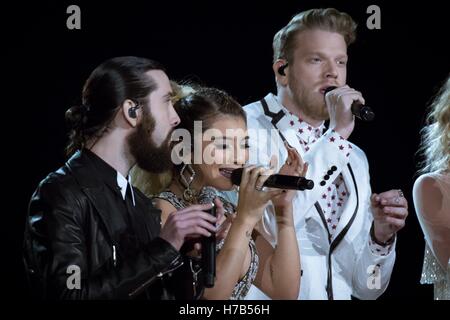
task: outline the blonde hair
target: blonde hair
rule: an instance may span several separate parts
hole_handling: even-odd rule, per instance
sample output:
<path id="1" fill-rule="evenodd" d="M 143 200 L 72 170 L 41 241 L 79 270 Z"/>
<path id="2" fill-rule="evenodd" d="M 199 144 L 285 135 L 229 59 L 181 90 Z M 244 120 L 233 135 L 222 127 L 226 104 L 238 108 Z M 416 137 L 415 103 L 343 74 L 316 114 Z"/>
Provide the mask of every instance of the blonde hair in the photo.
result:
<path id="1" fill-rule="evenodd" d="M 172 170 L 167 171 L 159 174 L 151 173 L 135 165 L 130 172 L 131 180 L 134 186 L 136 187 L 148 197 L 153 197 L 157 195 L 168 188 L 171 183 L 174 174 Z M 173 81 L 170 81 L 173 93 L 172 100 L 173 104 L 175 104 L 180 100 L 185 97 L 196 92 L 193 86 L 186 84 L 181 85 Z"/>
<path id="2" fill-rule="evenodd" d="M 421 130 L 422 138 L 421 145 L 418 152 L 422 155 L 424 159 L 421 164 L 422 168 L 418 172 L 423 173 L 438 171 L 445 171 L 450 169 L 450 74 L 446 81 L 430 105 L 430 110 L 426 120 L 426 126 Z"/>
<path id="3" fill-rule="evenodd" d="M 347 13 L 341 12 L 333 8 L 328 8 L 324 9 L 313 9 L 301 12 L 294 16 L 287 25 L 277 32 L 273 40 L 273 52 L 274 50 L 273 63 L 279 59 L 284 59 L 291 63 L 296 46 L 296 35 L 302 31 L 306 30 L 317 29 L 339 33 L 343 36 L 348 46 L 356 40 L 356 29 L 357 25 L 351 17 Z"/>

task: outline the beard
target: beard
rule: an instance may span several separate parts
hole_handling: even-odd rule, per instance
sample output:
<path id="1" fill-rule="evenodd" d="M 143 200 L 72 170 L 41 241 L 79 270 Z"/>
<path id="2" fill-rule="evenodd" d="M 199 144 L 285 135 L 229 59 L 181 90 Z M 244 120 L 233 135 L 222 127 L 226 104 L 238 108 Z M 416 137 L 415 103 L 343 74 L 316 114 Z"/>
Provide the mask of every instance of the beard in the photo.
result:
<path id="1" fill-rule="evenodd" d="M 171 131 L 167 136 L 160 146 L 156 146 L 156 145 L 152 138 L 152 135 L 155 129 L 155 121 L 151 114 L 144 111 L 142 121 L 137 125 L 136 130 L 129 135 L 128 140 L 131 155 L 135 158 L 137 166 L 151 173 L 161 173 L 167 171 L 172 168 L 171 152 L 169 144 L 171 136 Z"/>
<path id="2" fill-rule="evenodd" d="M 325 121 L 329 119 L 329 115 L 327 107 L 325 103 L 324 97 L 319 95 L 312 92 L 307 92 L 301 84 L 300 84 L 295 76 L 290 74 L 289 77 L 290 77 L 289 81 L 291 89 L 292 95 L 292 99 L 297 107 L 307 116 L 315 120 Z"/>

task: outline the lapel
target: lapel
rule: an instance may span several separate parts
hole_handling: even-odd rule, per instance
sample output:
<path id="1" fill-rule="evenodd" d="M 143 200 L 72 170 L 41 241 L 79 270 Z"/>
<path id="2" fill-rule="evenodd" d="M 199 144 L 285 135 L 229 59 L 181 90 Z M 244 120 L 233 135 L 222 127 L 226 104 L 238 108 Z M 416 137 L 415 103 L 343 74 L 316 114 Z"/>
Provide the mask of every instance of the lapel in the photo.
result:
<path id="1" fill-rule="evenodd" d="M 342 172 L 343 178 L 349 193 L 349 197 L 346 202 L 338 225 L 335 233 L 336 235 L 331 243 L 331 252 L 339 244 L 347 233 L 353 223 L 359 208 L 359 198 L 357 185 L 353 170 L 358 170 L 357 164 L 354 164 L 355 168 L 352 168 L 350 159 L 349 163 Z M 278 123 L 276 128 L 286 139 L 290 145 L 300 151 L 300 154 L 303 158 L 304 154 L 295 131 L 288 125 L 284 122 L 287 117 L 283 117 Z M 322 224 L 327 231 L 327 224 L 324 218 L 323 213 L 318 202 L 316 202 L 314 211 L 317 213 L 308 217 L 317 220 L 317 222 Z M 279 112 L 281 108 L 272 94 L 269 94 L 264 98 L 267 103 L 270 112 L 275 113 Z M 283 148 L 278 148 L 280 151 L 278 157 L 278 170 L 287 158 L 287 151 Z M 265 119 L 264 123 L 267 128 L 275 129 L 271 122 L 273 118 L 263 112 L 260 116 Z M 278 137 L 278 142 L 282 144 L 283 143 L 279 134 Z"/>
<path id="2" fill-rule="evenodd" d="M 279 122 L 276 124 L 276 128 L 272 123 L 272 118 L 266 114 L 261 106 L 262 115 L 259 117 L 265 121 L 261 121 L 270 132 L 273 132 L 270 130 L 278 130 L 281 134 L 276 133 L 276 144 L 281 147 L 275 149 L 279 151 L 278 158 L 278 166 L 277 171 L 283 165 L 287 157 L 287 151 L 283 144 L 283 139 L 282 141 L 281 135 L 283 135 L 289 144 L 297 150 L 303 158 L 303 150 L 300 145 L 298 138 L 295 131 L 290 126 L 285 123 L 286 117 L 281 118 Z M 273 94 L 269 93 L 264 99 L 267 103 L 270 112 L 274 113 L 278 113 L 282 110 L 275 98 Z"/>
<path id="3" fill-rule="evenodd" d="M 350 162 L 343 171 L 342 174 L 348 190 L 349 192 L 349 196 L 345 205 L 333 239 L 332 241 L 322 209 L 318 201 L 315 203 L 314 207 L 315 214 L 308 217 L 314 219 L 316 222 L 321 224 L 323 229 L 327 236 L 330 247 L 330 255 L 347 234 L 355 219 L 360 206 L 359 201 L 359 194 L 358 189 Z"/>
<path id="4" fill-rule="evenodd" d="M 155 237 L 158 236 L 161 228 L 161 212 L 158 208 L 154 207 L 152 201 L 138 190 L 139 189 L 133 187 L 135 197 L 136 201 L 136 205 L 131 209 L 132 213 L 135 217 L 135 220 L 138 224 L 137 231 L 141 232 L 141 239 L 146 239 L 146 241 L 149 241 Z"/>
<path id="5" fill-rule="evenodd" d="M 87 155 L 82 152 L 78 151 L 66 162 L 67 166 L 80 186 L 82 191 L 87 197 L 98 213 L 100 218 L 111 241 L 115 242 L 114 240 L 111 226 L 113 222 L 111 216 L 117 209 L 114 205 L 114 201 L 110 198 L 111 192 L 103 181 L 99 178 L 93 165 Z"/>
<path id="6" fill-rule="evenodd" d="M 349 196 L 344 206 L 342 214 L 335 233 L 337 238 L 344 228 L 349 224 L 352 217 L 359 206 L 359 202 L 360 200 L 358 196 L 358 192 L 356 181 L 353 175 L 353 171 L 358 170 L 350 164 L 351 160 L 345 168 L 342 173 L 344 180 L 346 186 L 349 193 Z"/>
<path id="7" fill-rule="evenodd" d="M 110 239 L 114 242 L 114 235 L 111 226 L 113 222 L 111 218 L 111 214 L 114 214 L 114 210 L 118 210 L 112 206 L 113 203 L 106 195 L 110 193 L 105 192 L 105 186 L 100 186 L 96 188 L 81 188 L 86 195 L 98 213 L 107 232 Z"/>

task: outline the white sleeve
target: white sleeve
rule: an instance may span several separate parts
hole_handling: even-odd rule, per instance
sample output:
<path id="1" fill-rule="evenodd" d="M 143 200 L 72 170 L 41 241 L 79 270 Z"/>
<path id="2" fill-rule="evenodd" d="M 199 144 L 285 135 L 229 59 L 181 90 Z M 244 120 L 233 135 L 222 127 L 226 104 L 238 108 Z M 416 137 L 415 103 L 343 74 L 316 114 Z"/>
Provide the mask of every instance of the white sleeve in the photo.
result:
<path id="1" fill-rule="evenodd" d="M 385 291 L 389 283 L 396 257 L 395 248 L 396 240 L 394 241 L 393 248 L 387 255 L 383 256 L 374 253 L 370 247 L 369 242 L 369 231 L 372 223 L 372 219 L 367 219 L 367 226 L 363 230 L 366 234 L 360 236 L 364 237 L 363 245 L 356 257 L 356 262 L 354 266 L 352 284 L 354 296 L 360 299 L 376 299 Z"/>
<path id="2" fill-rule="evenodd" d="M 363 228 L 361 229 L 359 237 L 360 241 L 354 242 L 359 244 L 360 248 L 357 252 L 356 259 L 353 269 L 352 276 L 352 281 L 353 295 L 357 298 L 366 300 L 378 298 L 386 289 L 389 283 L 395 261 L 396 255 L 395 251 L 396 239 L 392 245 L 392 248 L 387 255 L 381 255 L 373 252 L 373 248 L 370 245 L 370 229 L 373 222 L 373 218 L 370 198 L 371 194 L 370 181 L 370 177 L 368 173 L 366 183 L 368 187 L 365 197 L 365 201 L 360 204 L 364 207 L 361 213 L 365 214 L 365 219 Z M 365 171 L 369 172 L 368 163 L 367 159 L 364 154 Z"/>

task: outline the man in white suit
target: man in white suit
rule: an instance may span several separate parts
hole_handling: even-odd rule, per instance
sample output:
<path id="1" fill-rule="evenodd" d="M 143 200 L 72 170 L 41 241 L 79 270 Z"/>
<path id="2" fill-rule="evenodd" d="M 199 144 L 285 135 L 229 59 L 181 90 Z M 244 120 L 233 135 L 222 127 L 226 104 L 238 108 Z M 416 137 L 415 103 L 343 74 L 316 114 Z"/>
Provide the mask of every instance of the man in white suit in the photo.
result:
<path id="1" fill-rule="evenodd" d="M 250 137 L 250 163 L 267 164 L 272 155 L 277 155 L 279 164 L 283 164 L 288 155 L 283 141 L 296 148 L 309 167 L 307 178 L 315 182 L 313 190 L 299 191 L 293 203 L 297 236 L 300 248 L 302 273 L 299 299 L 349 299 L 353 296 L 360 299 L 376 299 L 382 294 L 388 285 L 395 260 L 396 232 L 404 226 L 408 213 L 406 200 L 400 190 L 392 190 L 378 194 L 371 194 L 368 161 L 363 151 L 348 140 L 354 128 L 355 120 L 350 107 L 355 100 L 365 104 L 361 93 L 346 85 L 347 46 L 355 40 L 356 25 L 350 16 L 334 9 L 313 9 L 298 14 L 275 35 L 273 43 L 274 55 L 273 67 L 277 85 L 277 95 L 269 94 L 260 101 L 245 106 Z M 268 206 L 260 232 L 276 246 L 276 218 L 273 208 Z M 265 295 L 253 286 L 247 299 L 264 299 Z M 328 93 L 324 90 L 331 86 L 338 87 Z M 324 121 L 330 119 L 329 128 L 324 127 Z"/>

